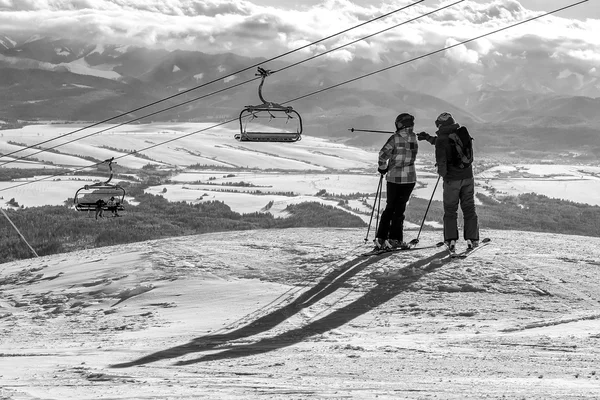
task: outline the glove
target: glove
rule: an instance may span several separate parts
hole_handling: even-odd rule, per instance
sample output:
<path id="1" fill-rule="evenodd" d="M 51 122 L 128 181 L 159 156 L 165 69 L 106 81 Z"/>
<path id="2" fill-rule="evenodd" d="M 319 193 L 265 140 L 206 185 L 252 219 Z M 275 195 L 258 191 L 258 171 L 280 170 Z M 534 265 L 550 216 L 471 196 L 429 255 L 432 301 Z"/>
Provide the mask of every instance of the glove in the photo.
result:
<path id="1" fill-rule="evenodd" d="M 431 144 L 435 144 L 436 137 L 432 136 L 425 132 L 420 132 L 417 134 L 417 138 L 419 141 L 424 140 L 428 141 Z"/>
<path id="2" fill-rule="evenodd" d="M 378 168 L 378 172 L 382 175 L 385 175 L 387 173 L 388 169 L 387 167 L 383 168 Z"/>
<path id="3" fill-rule="evenodd" d="M 425 140 L 429 141 L 431 137 L 432 136 L 425 132 L 419 132 L 417 135 L 417 139 L 420 141 Z"/>

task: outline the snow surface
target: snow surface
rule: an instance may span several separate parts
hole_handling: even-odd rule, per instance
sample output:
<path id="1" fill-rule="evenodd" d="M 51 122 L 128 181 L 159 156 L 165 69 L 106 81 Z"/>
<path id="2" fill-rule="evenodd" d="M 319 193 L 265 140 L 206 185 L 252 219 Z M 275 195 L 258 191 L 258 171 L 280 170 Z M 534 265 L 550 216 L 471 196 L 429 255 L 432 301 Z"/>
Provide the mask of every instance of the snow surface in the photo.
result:
<path id="1" fill-rule="evenodd" d="M 99 152 L 98 147 L 109 146 L 130 151 L 142 149 L 165 142 L 172 142 L 142 152 L 156 162 L 174 166 L 184 166 L 196 164 L 267 169 L 272 168 L 303 170 L 317 170 L 373 167 L 373 153 L 314 137 L 305 136 L 302 141 L 291 144 L 271 143 L 252 143 L 238 142 L 232 138 L 237 132 L 237 128 L 218 127 L 209 130 L 214 124 L 206 123 L 166 124 L 128 125 L 116 128 L 112 125 L 104 125 L 76 134 L 80 136 L 102 131 L 104 132 L 60 147 L 60 151 L 68 154 L 91 155 L 90 151 Z M 57 125 L 31 125 L 20 129 L 4 130 L 0 142 L 0 146 L 10 146 L 3 142 L 10 140 L 31 145 L 78 130 L 82 125 Z M 132 168 L 140 163 L 133 157 L 129 156 L 118 161 Z M 72 140 L 74 136 L 67 136 L 52 143 L 56 145 Z M 104 154 L 112 152 L 102 148 Z M 78 153 L 84 149 L 88 150 L 84 153 Z M 96 158 L 104 158 L 100 153 Z M 152 161 L 143 161 L 144 165 Z"/>
<path id="2" fill-rule="evenodd" d="M 93 88 L 92 86 L 77 84 L 72 84 L 70 85 L 76 87 L 81 88 Z"/>
<path id="3" fill-rule="evenodd" d="M 71 54 L 71 52 L 63 48 L 56 48 L 54 49 L 57 55 L 60 55 L 67 56 Z"/>
<path id="4" fill-rule="evenodd" d="M 227 399 L 404 398 L 483 399 L 597 399 L 600 391 L 597 361 L 600 357 L 600 285 L 600 239 L 526 232 L 483 231 L 493 242 L 465 260 L 450 261 L 443 250 L 432 248 L 363 259 L 365 229 L 290 229 L 216 233 L 167 239 L 80 251 L 0 264 L 0 399 Z M 437 242 L 442 233 L 426 231 L 421 236 L 422 246 Z M 98 223 L 117 228 L 121 220 Z"/>
<path id="5" fill-rule="evenodd" d="M 105 64 L 90 66 L 84 58 L 80 58 L 68 63 L 61 63 L 56 65 L 66 67 L 70 72 L 77 74 L 93 76 L 98 77 L 115 80 L 121 78 L 120 74 L 112 70 L 115 65 L 109 64 Z"/>
<path id="6" fill-rule="evenodd" d="M 16 41 L 12 40 L 11 38 L 4 36 L 2 37 L 4 38 L 0 38 L 0 44 L 7 49 L 12 48 L 17 44 Z M 8 41 L 9 44 L 10 42 L 10 46 L 6 44 L 7 43 L 4 40 Z"/>
<path id="7" fill-rule="evenodd" d="M 507 195 L 517 195 L 525 193 L 536 193 L 555 198 L 593 205 L 600 205 L 600 166 L 546 164 L 517 164 L 494 167 L 479 174 L 477 178 L 482 185 L 492 188 L 500 194 Z"/>
<path id="8" fill-rule="evenodd" d="M 103 54 L 105 52 L 105 48 L 103 44 L 97 44 L 94 50 L 88 54 L 100 53 L 98 54 Z"/>
<path id="9" fill-rule="evenodd" d="M 39 40 L 43 38 L 43 36 L 38 34 L 35 34 L 31 36 L 25 41 L 25 44 Z"/>

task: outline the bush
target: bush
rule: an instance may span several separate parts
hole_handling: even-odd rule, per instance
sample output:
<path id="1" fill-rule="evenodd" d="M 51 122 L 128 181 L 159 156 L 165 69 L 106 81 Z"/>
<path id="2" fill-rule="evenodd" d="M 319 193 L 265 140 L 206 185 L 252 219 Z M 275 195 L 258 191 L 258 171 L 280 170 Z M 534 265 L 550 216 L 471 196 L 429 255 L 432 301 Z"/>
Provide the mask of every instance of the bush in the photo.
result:
<path id="1" fill-rule="evenodd" d="M 307 202 L 287 206 L 285 210 L 292 215 L 281 222 L 285 225 L 299 227 L 362 227 L 366 225 L 361 218 L 335 207 L 315 202 Z"/>

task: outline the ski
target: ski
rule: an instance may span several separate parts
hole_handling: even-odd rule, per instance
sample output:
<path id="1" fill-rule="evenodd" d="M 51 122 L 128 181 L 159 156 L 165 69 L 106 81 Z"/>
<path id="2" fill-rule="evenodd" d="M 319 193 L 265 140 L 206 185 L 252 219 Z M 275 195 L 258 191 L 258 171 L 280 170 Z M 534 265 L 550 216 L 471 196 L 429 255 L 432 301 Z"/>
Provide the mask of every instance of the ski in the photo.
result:
<path id="1" fill-rule="evenodd" d="M 466 258 L 483 247 L 484 247 L 490 244 L 491 240 L 490 238 L 485 238 L 480 241 L 480 242 L 479 246 L 475 248 L 471 249 L 468 249 L 462 252 L 458 253 L 451 254 L 451 258 L 455 258 L 462 259 Z"/>
<path id="2" fill-rule="evenodd" d="M 361 256 L 366 257 L 377 255 L 406 251 L 420 250 L 425 249 L 436 248 L 442 246 L 443 242 L 438 243 L 434 245 L 417 247 L 415 242 L 410 242 L 411 246 L 407 248 L 384 249 L 373 250 L 362 254 Z"/>

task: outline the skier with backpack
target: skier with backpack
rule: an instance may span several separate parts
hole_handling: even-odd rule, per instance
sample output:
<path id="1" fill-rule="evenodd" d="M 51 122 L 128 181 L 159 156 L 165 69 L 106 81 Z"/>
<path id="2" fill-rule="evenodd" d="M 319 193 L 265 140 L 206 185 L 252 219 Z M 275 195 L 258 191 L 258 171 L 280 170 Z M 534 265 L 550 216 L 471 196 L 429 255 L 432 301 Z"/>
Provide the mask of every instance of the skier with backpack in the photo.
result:
<path id="1" fill-rule="evenodd" d="M 418 140 L 425 140 L 435 146 L 435 154 L 437 171 L 443 180 L 443 203 L 444 213 L 443 220 L 444 242 L 451 253 L 455 252 L 456 242 L 459 238 L 458 225 L 458 207 L 460 203 L 464 219 L 463 235 L 469 250 L 479 246 L 479 233 L 478 218 L 475 205 L 474 177 L 472 168 L 473 156 L 472 139 L 466 127 L 458 125 L 450 113 L 444 112 L 438 116 L 435 122 L 437 128 L 436 137 L 424 132 L 417 133 Z"/>

